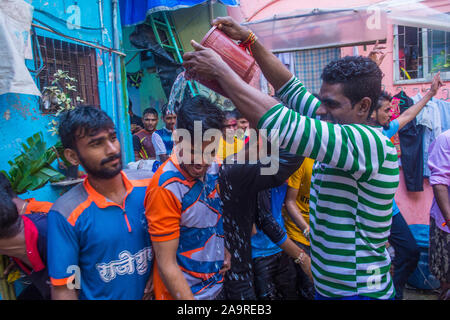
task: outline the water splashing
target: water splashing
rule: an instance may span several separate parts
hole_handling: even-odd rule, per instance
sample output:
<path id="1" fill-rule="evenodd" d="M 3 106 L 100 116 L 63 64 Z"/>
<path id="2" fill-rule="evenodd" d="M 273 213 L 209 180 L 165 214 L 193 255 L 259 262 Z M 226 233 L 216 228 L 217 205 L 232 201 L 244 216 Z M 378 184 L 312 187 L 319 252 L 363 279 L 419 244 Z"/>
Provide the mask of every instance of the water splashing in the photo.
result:
<path id="1" fill-rule="evenodd" d="M 185 76 L 185 72 L 184 71 L 180 73 L 179 73 L 173 84 L 169 98 L 168 103 L 168 111 L 169 113 L 173 113 L 178 111 L 176 107 L 177 106 L 181 105 L 182 100 L 183 100 L 186 87 L 188 83 L 188 81 Z"/>

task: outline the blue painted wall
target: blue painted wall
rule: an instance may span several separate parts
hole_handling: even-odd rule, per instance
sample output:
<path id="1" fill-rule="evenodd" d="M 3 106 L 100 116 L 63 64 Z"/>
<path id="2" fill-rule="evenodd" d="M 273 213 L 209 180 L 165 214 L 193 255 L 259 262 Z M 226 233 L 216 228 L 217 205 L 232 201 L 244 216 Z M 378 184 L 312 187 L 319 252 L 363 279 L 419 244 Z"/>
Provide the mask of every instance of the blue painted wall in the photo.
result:
<path id="1" fill-rule="evenodd" d="M 8 160 L 12 160 L 21 150 L 21 143 L 34 133 L 42 131 L 48 146 L 54 145 L 58 138 L 48 133 L 48 123 L 52 118 L 39 112 L 39 98 L 35 96 L 9 93 L 0 96 L 0 170 L 9 170 Z M 26 0 L 36 9 L 41 10 L 65 20 L 61 21 L 52 18 L 35 10 L 34 17 L 62 33 L 75 38 L 112 48 L 114 39 L 113 26 L 113 17 L 112 0 L 101 1 L 104 30 L 69 29 L 64 22 L 74 14 L 70 6 L 77 5 L 80 11 L 80 25 L 84 27 L 97 28 L 101 27 L 99 0 L 60 0 L 56 1 L 40 0 Z M 134 161 L 128 115 L 125 102 L 127 98 L 121 83 L 121 72 L 120 67 L 115 70 L 115 54 L 96 49 L 98 73 L 98 89 L 101 108 L 114 120 L 122 146 L 124 162 Z M 54 201 L 65 190 L 48 185 L 36 191 L 27 193 L 20 197 L 26 198 L 33 197 L 39 200 Z M 38 35 L 70 42 L 72 41 L 41 29 L 35 28 Z M 122 32 L 120 22 L 120 14 L 118 14 L 115 24 L 118 30 L 119 40 L 119 51 L 123 52 L 122 45 Z M 35 68 L 34 60 L 28 60 L 27 65 L 31 70 Z M 117 89 L 116 80 L 118 80 L 119 91 Z M 114 77 L 117 71 L 119 78 Z"/>

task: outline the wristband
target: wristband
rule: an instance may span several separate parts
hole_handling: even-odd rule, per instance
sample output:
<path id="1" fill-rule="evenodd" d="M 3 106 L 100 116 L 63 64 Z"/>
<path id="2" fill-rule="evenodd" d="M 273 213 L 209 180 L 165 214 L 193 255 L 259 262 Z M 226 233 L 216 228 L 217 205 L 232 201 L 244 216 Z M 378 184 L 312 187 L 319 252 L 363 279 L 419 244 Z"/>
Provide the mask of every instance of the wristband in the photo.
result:
<path id="1" fill-rule="evenodd" d="M 251 30 L 248 31 L 250 31 L 249 35 L 245 41 L 241 41 L 239 42 L 239 46 L 243 48 L 243 49 L 247 49 L 250 53 L 252 56 L 251 45 L 253 45 L 255 43 L 258 38 L 256 36 Z"/>
<path id="2" fill-rule="evenodd" d="M 309 231 L 310 230 L 306 229 L 302 232 L 305 238 L 309 238 Z"/>
<path id="3" fill-rule="evenodd" d="M 302 261 L 305 254 L 303 251 L 299 254 L 299 256 L 293 261 L 297 264 L 301 264 Z"/>

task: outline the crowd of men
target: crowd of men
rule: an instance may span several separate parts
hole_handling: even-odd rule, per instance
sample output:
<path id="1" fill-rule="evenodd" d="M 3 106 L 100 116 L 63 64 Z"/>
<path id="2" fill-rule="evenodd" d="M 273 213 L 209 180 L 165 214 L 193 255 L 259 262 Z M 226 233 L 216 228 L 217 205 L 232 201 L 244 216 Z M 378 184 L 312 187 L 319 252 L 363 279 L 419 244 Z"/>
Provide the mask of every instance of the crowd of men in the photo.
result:
<path id="1" fill-rule="evenodd" d="M 310 94 L 300 81 L 246 29 L 227 17 L 215 19 L 214 24 L 234 39 L 247 44 L 266 78 L 276 91 L 278 100 L 246 84 L 215 52 L 192 41 L 195 51 L 184 54 L 184 67 L 191 78 L 216 79 L 237 109 L 232 112 L 224 112 L 205 97 L 197 96 L 184 100 L 175 112 L 166 105 L 161 111 L 164 127 L 156 131 L 159 113 L 153 107 L 143 111 L 142 126 L 133 118 L 133 143 L 136 160 L 153 160 L 155 164 L 147 169 L 129 169 L 122 163 L 121 148 L 112 119 L 98 108 L 85 106 L 60 114 L 59 133 L 66 158 L 71 164 L 83 166 L 88 177 L 51 204 L 30 199 L 25 201 L 16 196 L 5 176 L 0 176 L 0 254 L 8 255 L 21 270 L 30 277 L 32 284 L 23 293 L 24 298 L 61 299 L 204 299 L 213 300 L 334 299 L 401 299 L 406 280 L 416 267 L 419 253 L 405 221 L 393 201 L 399 182 L 398 153 L 389 138 L 416 115 L 435 94 L 442 84 L 437 74 L 428 95 L 391 123 L 387 103 L 391 98 L 381 92 L 382 73 L 375 59 L 364 57 L 345 57 L 327 64 L 322 73 L 322 87 L 317 95 Z M 448 243 L 450 171 L 448 167 L 450 135 L 448 130 L 438 138 L 430 156 L 432 171 L 431 185 L 436 186 L 432 233 L 436 243 Z M 431 270 L 436 270 L 444 294 L 449 282 L 448 249 L 433 253 Z M 390 276 L 391 259 L 386 248 L 388 242 L 395 248 L 394 277 Z M 275 173 L 263 174 L 274 162 L 278 165 Z M 220 132 L 211 138 L 204 138 L 211 132 Z"/>

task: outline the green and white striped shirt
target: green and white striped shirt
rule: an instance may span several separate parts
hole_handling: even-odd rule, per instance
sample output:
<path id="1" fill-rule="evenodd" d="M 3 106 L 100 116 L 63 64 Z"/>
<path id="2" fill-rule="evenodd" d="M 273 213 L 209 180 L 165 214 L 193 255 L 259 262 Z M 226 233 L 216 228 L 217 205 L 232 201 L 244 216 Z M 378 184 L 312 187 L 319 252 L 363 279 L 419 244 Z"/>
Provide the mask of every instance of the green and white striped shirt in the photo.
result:
<path id="1" fill-rule="evenodd" d="M 278 129 L 280 147 L 294 153 L 317 160 L 313 170 L 310 194 L 310 227 L 312 271 L 316 289 L 322 295 L 328 297 L 340 297 L 356 295 L 367 296 L 380 299 L 388 299 L 394 297 L 394 288 L 389 272 L 391 260 L 385 246 L 390 232 L 392 213 L 392 201 L 399 182 L 399 173 L 396 149 L 380 128 L 359 124 L 342 125 L 329 123 L 313 119 L 321 102 L 308 92 L 295 76 L 277 92 L 279 96 L 292 110 L 279 104 L 271 108 L 258 122 L 258 129 L 268 129 L 269 135 Z"/>

